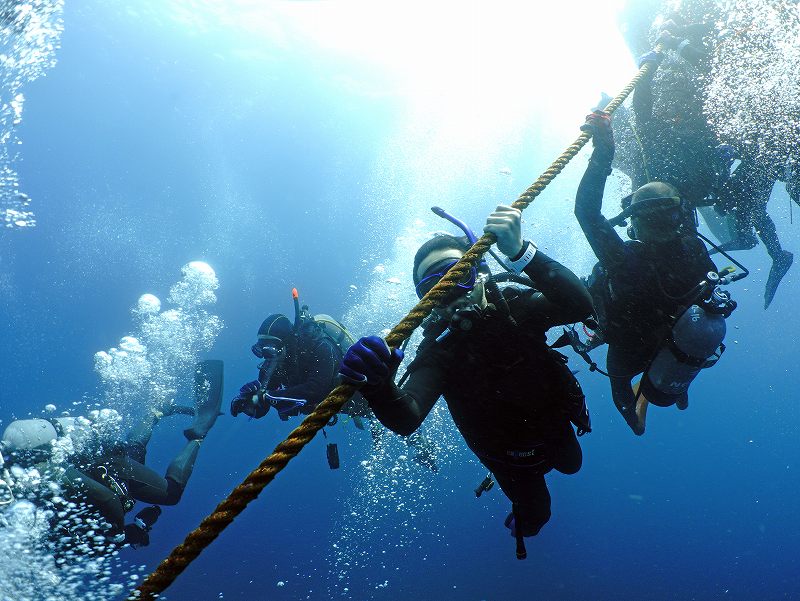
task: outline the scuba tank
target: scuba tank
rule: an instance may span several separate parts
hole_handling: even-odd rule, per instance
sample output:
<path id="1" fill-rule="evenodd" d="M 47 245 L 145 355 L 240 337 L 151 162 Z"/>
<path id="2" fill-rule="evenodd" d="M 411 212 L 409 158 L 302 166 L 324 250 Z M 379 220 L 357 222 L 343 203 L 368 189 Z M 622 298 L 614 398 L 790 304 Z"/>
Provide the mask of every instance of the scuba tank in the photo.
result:
<path id="1" fill-rule="evenodd" d="M 72 431 L 78 426 L 76 418 L 68 417 L 58 417 L 60 418 L 48 419 L 35 418 L 13 421 L 7 426 L 0 441 L 0 445 L 5 453 L 10 453 L 43 450 L 50 450 L 50 443 Z"/>
<path id="2" fill-rule="evenodd" d="M 726 332 L 725 320 L 736 306 L 727 293 L 715 288 L 709 299 L 701 303 L 691 305 L 675 322 L 670 333 L 643 376 L 639 389 L 646 399 L 656 405 L 667 406 L 672 405 L 686 394 L 691 383 L 701 370 L 713 366 L 721 356 L 725 349 L 723 342 Z"/>

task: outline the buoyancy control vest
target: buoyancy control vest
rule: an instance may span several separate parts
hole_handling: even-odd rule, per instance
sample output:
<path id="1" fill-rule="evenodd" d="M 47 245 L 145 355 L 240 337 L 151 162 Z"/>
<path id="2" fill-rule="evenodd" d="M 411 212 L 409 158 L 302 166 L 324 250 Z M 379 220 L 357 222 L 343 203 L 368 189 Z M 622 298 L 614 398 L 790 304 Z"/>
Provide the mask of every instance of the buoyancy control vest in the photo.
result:
<path id="1" fill-rule="evenodd" d="M 686 296 L 699 281 L 703 280 L 710 269 L 715 269 L 700 241 L 690 235 L 663 249 L 667 256 L 660 254 L 659 248 L 649 248 L 638 240 L 625 241 L 625 262 L 613 270 L 597 262 L 585 283 L 591 295 L 598 324 L 597 332 L 603 341 L 632 349 L 640 350 L 649 348 L 651 353 L 664 336 L 674 319 L 688 305 Z"/>
<path id="2" fill-rule="evenodd" d="M 434 321 L 427 326 L 416 357 L 409 367 L 409 374 L 432 361 L 441 365 L 445 373 L 445 396 L 455 421 L 464 434 L 465 421 L 477 421 L 469 415 L 476 411 L 491 412 L 493 420 L 485 419 L 498 425 L 497 434 L 528 424 L 536 431 L 547 431 L 549 421 L 559 414 L 575 424 L 580 434 L 591 431 L 591 423 L 581 386 L 566 364 L 567 358 L 548 347 L 542 331 L 528 331 L 523 317 L 519 325 L 506 319 L 491 303 L 484 309 L 473 307 L 458 311 L 449 324 Z M 523 298 L 535 294 L 534 290 L 509 293 L 507 287 L 504 292 L 512 311 Z M 452 397 L 461 399 L 461 403 L 454 405 L 448 397 L 448 390 Z M 496 445 L 502 445 L 505 441 L 497 440 Z"/>
<path id="3" fill-rule="evenodd" d="M 308 307 L 304 305 L 296 317 L 298 321 L 295 327 L 297 337 L 309 340 L 316 340 L 318 344 L 327 344 L 333 349 L 332 379 L 329 386 L 333 389 L 338 383 L 338 372 L 341 361 L 348 349 L 355 343 L 355 339 L 346 327 L 339 321 L 327 314 L 319 314 L 313 315 L 309 312 Z M 357 392 L 342 408 L 341 413 L 348 415 L 355 418 L 372 416 L 367 401 Z M 295 349 L 301 345 L 295 344 Z"/>
<path id="4" fill-rule="evenodd" d="M 687 306 L 678 311 L 670 326 L 662 336 L 653 356 L 644 373 L 639 385 L 639 391 L 649 402 L 661 406 L 669 406 L 685 398 L 691 383 L 701 370 L 715 365 L 725 350 L 723 342 L 726 332 L 725 320 L 736 309 L 736 304 L 727 292 L 718 287 L 747 275 L 732 276 L 726 268 L 723 279 L 715 272 L 709 272 L 705 280 L 699 283 L 687 296 Z M 578 353 L 582 352 L 573 333 L 564 336 Z M 605 318 L 602 312 L 598 310 L 599 321 Z M 581 355 L 592 365 L 585 352 Z"/>
<path id="5" fill-rule="evenodd" d="M 561 410 L 568 419 L 576 428 L 578 436 L 591 432 L 591 420 L 584 394 L 580 385 L 572 370 L 568 366 L 568 358 L 545 343 L 547 338 L 534 337 L 528 333 L 529 337 L 535 338 L 537 346 L 545 348 L 547 353 L 545 361 L 552 361 L 555 367 L 556 381 L 554 389 Z M 496 292 L 502 295 L 507 309 L 511 312 L 511 308 L 538 293 L 536 289 L 525 283 L 523 288 L 513 285 L 503 289 L 495 288 Z M 525 320 L 512 321 L 512 327 L 525 329 Z"/>

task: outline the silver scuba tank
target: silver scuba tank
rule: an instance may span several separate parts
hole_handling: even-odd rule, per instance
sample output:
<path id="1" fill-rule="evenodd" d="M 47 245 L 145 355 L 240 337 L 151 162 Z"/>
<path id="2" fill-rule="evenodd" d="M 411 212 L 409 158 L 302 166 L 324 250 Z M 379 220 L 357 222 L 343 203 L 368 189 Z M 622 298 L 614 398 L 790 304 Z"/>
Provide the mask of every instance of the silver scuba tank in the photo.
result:
<path id="1" fill-rule="evenodd" d="M 7 451 L 29 451 L 49 447 L 50 443 L 60 437 L 52 421 L 38 418 L 17 420 L 10 423 L 5 430 L 1 440 L 3 449 Z M 76 418 L 68 417 L 59 417 L 52 420 L 59 424 L 62 432 L 68 433 L 76 429 Z"/>
<path id="2" fill-rule="evenodd" d="M 718 353 L 726 333 L 726 324 L 723 315 L 707 311 L 697 305 L 692 305 L 677 321 L 673 327 L 670 338 L 657 354 L 646 372 L 647 383 L 661 393 L 672 396 L 678 396 L 686 393 L 691 383 L 701 370 L 714 364 L 719 357 Z"/>

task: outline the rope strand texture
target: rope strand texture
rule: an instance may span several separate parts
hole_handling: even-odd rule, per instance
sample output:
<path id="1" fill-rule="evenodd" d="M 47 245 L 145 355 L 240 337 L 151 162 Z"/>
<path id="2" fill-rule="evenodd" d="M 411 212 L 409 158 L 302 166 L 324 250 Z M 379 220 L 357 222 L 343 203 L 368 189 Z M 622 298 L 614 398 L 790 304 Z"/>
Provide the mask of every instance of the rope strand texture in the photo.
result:
<path id="1" fill-rule="evenodd" d="M 344 383 L 336 387 L 317 408 L 246 477 L 185 540 L 174 549 L 128 598 L 128 601 L 156 599 L 186 568 L 261 492 L 302 448 L 335 416 L 358 389 L 355 385 Z M 484 255 L 496 240 L 493 234 L 484 234 L 390 332 L 385 339 L 390 348 L 398 348 L 413 332 L 440 302 L 446 298 L 451 290 Z M 592 136 L 589 132 L 583 132 L 511 206 L 522 211 L 527 208 L 533 201 L 579 152 Z M 654 66 L 647 62 L 632 80 L 603 110 L 612 114 Z M 654 50 L 661 51 L 660 43 Z"/>

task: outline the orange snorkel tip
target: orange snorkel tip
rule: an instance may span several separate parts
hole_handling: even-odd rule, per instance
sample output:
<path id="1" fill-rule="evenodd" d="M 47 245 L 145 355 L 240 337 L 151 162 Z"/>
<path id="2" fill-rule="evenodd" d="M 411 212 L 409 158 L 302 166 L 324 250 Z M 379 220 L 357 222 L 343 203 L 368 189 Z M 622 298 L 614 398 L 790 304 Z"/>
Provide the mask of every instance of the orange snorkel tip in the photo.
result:
<path id="1" fill-rule="evenodd" d="M 299 294 L 297 288 L 292 288 L 292 295 L 294 304 L 295 316 L 294 327 L 294 331 L 297 332 L 300 326 L 301 318 L 301 310 L 299 300 Z"/>

